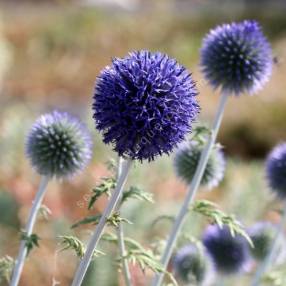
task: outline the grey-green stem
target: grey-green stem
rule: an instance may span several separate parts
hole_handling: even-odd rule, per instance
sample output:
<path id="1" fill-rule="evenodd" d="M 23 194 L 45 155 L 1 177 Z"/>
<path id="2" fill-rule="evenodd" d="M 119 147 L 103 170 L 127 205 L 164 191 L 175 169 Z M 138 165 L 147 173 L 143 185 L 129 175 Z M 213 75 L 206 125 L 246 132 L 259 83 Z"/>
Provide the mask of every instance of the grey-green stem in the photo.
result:
<path id="1" fill-rule="evenodd" d="M 43 176 L 40 183 L 39 189 L 36 195 L 32 205 L 27 224 L 25 228 L 25 232 L 27 236 L 31 236 L 36 220 L 37 214 L 41 206 L 44 196 L 46 192 L 49 179 L 48 177 Z M 27 256 L 27 251 L 26 242 L 25 240 L 21 240 L 19 252 L 12 275 L 10 286 L 16 286 L 20 283 L 19 282 L 24 265 L 26 256 Z"/>

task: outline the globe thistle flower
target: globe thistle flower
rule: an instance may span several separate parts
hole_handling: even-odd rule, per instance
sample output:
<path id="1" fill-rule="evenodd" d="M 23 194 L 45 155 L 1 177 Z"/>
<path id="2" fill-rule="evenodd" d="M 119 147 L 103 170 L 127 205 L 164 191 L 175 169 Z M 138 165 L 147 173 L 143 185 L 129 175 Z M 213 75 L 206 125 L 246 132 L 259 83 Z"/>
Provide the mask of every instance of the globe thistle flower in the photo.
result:
<path id="1" fill-rule="evenodd" d="M 224 274 L 231 274 L 236 273 L 244 269 L 248 262 L 249 255 L 248 250 L 248 245 L 246 240 L 243 236 L 239 235 L 233 236 L 232 235 L 228 227 L 224 226 L 225 227 L 221 228 L 217 225 L 211 225 L 207 227 L 207 228 L 203 236 L 203 242 L 209 254 L 213 261 L 215 266 L 218 271 Z"/>
<path id="2" fill-rule="evenodd" d="M 286 143 L 282 143 L 275 147 L 270 153 L 266 161 L 266 175 L 268 183 L 270 187 L 280 198 L 285 199 L 286 199 Z"/>
<path id="3" fill-rule="evenodd" d="M 67 113 L 64 113 L 55 111 L 51 113 L 43 115 L 34 123 L 28 136 L 26 144 L 26 152 L 31 161 L 32 165 L 39 174 L 49 177 L 54 177 L 61 178 L 71 176 L 78 171 L 83 169 L 91 158 L 92 154 L 91 148 L 92 146 L 91 136 L 85 126 L 76 119 Z"/>
<path id="4" fill-rule="evenodd" d="M 206 285 L 206 281 L 207 281 L 210 274 L 210 265 L 208 260 L 208 256 L 204 252 L 204 250 L 193 244 L 190 244 L 185 246 L 178 250 L 174 257 L 172 261 L 172 265 L 175 275 L 178 279 L 184 283 L 188 284 L 202 285 Z"/>
<path id="5" fill-rule="evenodd" d="M 176 172 L 178 176 L 184 180 L 188 184 L 190 184 L 196 171 L 200 158 L 204 148 L 203 144 L 195 141 L 189 141 L 182 144 L 178 150 L 175 155 L 174 163 Z M 200 184 L 206 186 L 210 189 L 217 186 L 220 183 L 224 176 L 225 168 L 225 159 L 222 151 L 220 145 L 215 145 L 212 149 Z"/>
<path id="6" fill-rule="evenodd" d="M 254 93 L 261 88 L 268 80 L 271 74 L 272 66 L 272 56 L 270 44 L 265 37 L 259 24 L 255 21 L 246 20 L 238 23 L 225 24 L 217 27 L 213 30 L 211 30 L 204 40 L 201 52 L 201 62 L 203 73 L 212 86 L 215 88 L 221 87 L 223 91 L 230 93 L 239 94 L 245 92 Z"/>
<path id="7" fill-rule="evenodd" d="M 197 91 L 190 73 L 173 59 L 164 54 L 157 52 L 153 53 L 144 50 L 131 53 L 124 58 L 114 58 L 111 65 L 105 68 L 98 77 L 95 89 L 93 108 L 97 129 L 103 133 L 104 142 L 113 144 L 115 150 L 121 156 L 126 156 L 131 159 L 146 160 L 153 160 L 156 156 L 171 152 L 176 145 L 184 139 L 186 134 L 191 131 L 191 126 L 199 111 L 199 107 L 196 99 Z"/>
<path id="8" fill-rule="evenodd" d="M 276 227 L 272 224 L 268 222 L 261 222 L 257 223 L 249 229 L 248 233 L 253 243 L 254 247 L 251 247 L 250 250 L 251 253 L 254 258 L 259 261 L 263 261 L 266 257 L 270 250 L 273 242 L 273 240 L 277 231 Z"/>

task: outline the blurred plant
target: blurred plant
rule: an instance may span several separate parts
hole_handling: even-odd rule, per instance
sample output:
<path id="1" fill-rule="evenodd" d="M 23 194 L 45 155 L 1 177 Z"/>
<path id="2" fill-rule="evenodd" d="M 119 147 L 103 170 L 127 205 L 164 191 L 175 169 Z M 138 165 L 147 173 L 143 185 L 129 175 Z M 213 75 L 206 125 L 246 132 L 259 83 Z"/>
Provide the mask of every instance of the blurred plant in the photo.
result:
<path id="1" fill-rule="evenodd" d="M 19 207 L 16 201 L 13 197 L 9 192 L 3 191 L 0 190 L 0 224 L 2 224 L 13 227 L 18 227 L 20 223 L 17 215 L 19 208 Z"/>
<path id="2" fill-rule="evenodd" d="M 272 286 L 282 286 L 286 285 L 286 276 L 285 265 L 282 265 L 282 266 L 272 271 L 264 276 L 262 280 L 264 284 Z"/>
<path id="3" fill-rule="evenodd" d="M 0 259 L 0 282 L 5 282 L 9 283 L 10 281 L 11 274 L 14 266 L 14 262 L 13 258 L 7 255 L 1 258 Z"/>
<path id="4" fill-rule="evenodd" d="M 175 155 L 174 163 L 177 176 L 181 178 L 188 184 L 190 184 L 193 178 L 205 144 L 198 143 L 197 141 L 193 140 L 181 145 Z M 201 185 L 207 186 L 207 188 L 211 189 L 217 186 L 223 178 L 225 169 L 225 160 L 221 148 L 220 144 L 215 144 L 213 147 L 201 180 Z"/>
<path id="5" fill-rule="evenodd" d="M 283 230 L 286 223 L 286 195 L 285 197 L 286 183 L 285 177 L 286 173 L 285 171 L 286 161 L 286 143 L 282 143 L 275 147 L 270 153 L 267 158 L 266 163 L 266 175 L 270 188 L 284 203 L 283 208 L 281 212 L 282 215 L 280 223 L 277 229 L 268 252 L 265 258 L 258 269 L 254 277 L 252 282 L 252 286 L 258 286 L 262 277 L 264 274 L 272 264 L 275 257 L 275 252 L 279 241 L 283 233 Z"/>
<path id="6" fill-rule="evenodd" d="M 27 154 L 31 161 L 32 165 L 39 174 L 43 176 L 30 212 L 25 231 L 22 232 L 21 241 L 18 257 L 15 264 L 11 281 L 11 286 L 17 286 L 19 282 L 25 259 L 34 246 L 38 246 L 38 242 L 39 238 L 36 234 L 32 234 L 33 228 L 45 194 L 47 189 L 48 182 L 53 178 L 64 178 L 71 177 L 84 168 L 90 159 L 92 154 L 91 147 L 92 144 L 90 135 L 86 127 L 75 118 L 66 113 L 55 112 L 41 116 L 33 125 L 27 139 L 26 148 Z"/>

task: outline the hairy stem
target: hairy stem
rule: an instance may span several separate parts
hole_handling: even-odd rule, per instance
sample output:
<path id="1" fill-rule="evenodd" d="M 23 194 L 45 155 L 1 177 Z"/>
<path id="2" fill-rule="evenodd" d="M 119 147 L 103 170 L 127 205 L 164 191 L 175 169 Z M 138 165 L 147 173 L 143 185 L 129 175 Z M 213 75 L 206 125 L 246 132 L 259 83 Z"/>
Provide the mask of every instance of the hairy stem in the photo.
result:
<path id="1" fill-rule="evenodd" d="M 228 96 L 228 94 L 224 93 L 221 96 L 221 97 L 217 112 L 214 121 L 212 130 L 207 143 L 203 151 L 199 161 L 198 166 L 195 173 L 192 181 L 188 189 L 187 195 L 182 206 L 179 213 L 176 218 L 165 248 L 161 261 L 163 268 L 166 269 L 177 241 L 179 235 L 187 214 L 189 211 L 189 207 L 195 196 L 199 186 L 207 164 L 213 145 L 214 145 L 223 116 L 224 111 Z M 155 277 L 152 284 L 153 286 L 157 286 L 161 285 L 164 277 L 164 273 L 158 273 Z"/>
<path id="2" fill-rule="evenodd" d="M 26 235 L 29 236 L 32 234 L 33 228 L 35 224 L 37 215 L 38 212 L 45 194 L 49 180 L 49 178 L 44 176 L 43 176 L 37 193 L 33 202 L 31 210 L 29 216 L 27 224 L 25 230 Z M 17 286 L 19 282 L 24 265 L 25 259 L 27 255 L 27 252 L 26 241 L 22 240 L 20 244 L 20 247 L 18 257 L 17 257 L 15 266 L 13 270 L 10 286 Z"/>

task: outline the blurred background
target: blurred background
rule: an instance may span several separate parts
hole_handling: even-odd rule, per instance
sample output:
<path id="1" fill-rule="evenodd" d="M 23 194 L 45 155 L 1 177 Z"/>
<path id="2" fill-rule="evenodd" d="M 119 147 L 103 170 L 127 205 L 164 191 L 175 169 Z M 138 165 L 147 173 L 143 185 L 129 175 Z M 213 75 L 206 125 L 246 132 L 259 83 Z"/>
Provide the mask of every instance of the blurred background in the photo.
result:
<path id="1" fill-rule="evenodd" d="M 94 158 L 87 171 L 69 182 L 51 182 L 44 204 L 52 211 L 48 219 L 40 216 L 35 230 L 41 238 L 41 247 L 34 250 L 28 257 L 20 285 L 69 285 L 78 261 L 72 252 L 59 252 L 58 236 L 65 234 L 75 234 L 86 240 L 92 227 L 79 229 L 75 232 L 69 228 L 72 223 L 90 213 L 86 210 L 88 194 L 101 177 L 110 174 L 104 162 L 115 156 L 110 147 L 103 145 L 92 121 L 91 103 L 95 79 L 101 69 L 110 63 L 111 57 L 124 56 L 131 50 L 142 49 L 159 50 L 176 58 L 192 72 L 200 91 L 199 99 L 202 109 L 199 120 L 207 124 L 211 122 L 218 102 L 219 92 L 214 93 L 202 77 L 199 66 L 199 52 L 203 35 L 218 24 L 246 19 L 255 19 L 260 22 L 273 47 L 275 65 L 270 83 L 258 95 L 230 98 L 218 140 L 223 146 L 228 159 L 226 176 L 222 184 L 212 192 L 200 191 L 199 198 L 207 198 L 219 203 L 223 210 L 234 213 L 248 226 L 257 220 L 266 219 L 276 222 L 280 217 L 276 211 L 279 205 L 270 194 L 265 183 L 263 162 L 268 151 L 276 144 L 286 139 L 286 12 L 286 2 L 282 0 L 88 0 L 76 1 L 58 0 L 1 0 L 0 5 L 1 13 L 0 40 L 0 257 L 7 254 L 15 258 L 18 248 L 20 226 L 26 222 L 31 203 L 39 183 L 39 177 L 31 168 L 24 152 L 25 138 L 30 126 L 40 114 L 55 109 L 69 111 L 87 123 L 94 137 Z M 147 247 L 158 238 L 165 238 L 171 225 L 167 220 L 151 228 L 151 222 L 159 215 L 176 214 L 187 187 L 175 177 L 171 158 L 166 156 L 152 163 L 137 164 L 132 170 L 129 184 L 135 184 L 154 194 L 155 205 L 133 201 L 125 205 L 122 215 L 135 223 L 132 227 L 127 226 L 127 232 Z M 120 285 L 120 275 L 110 257 L 114 257 L 116 250 L 109 246 L 107 255 L 98 259 L 89 270 L 85 285 L 110 286 Z M 191 217 L 191 222 L 186 224 L 185 230 L 199 237 L 206 222 L 200 218 Z M 141 271 L 133 266 L 134 285 L 148 285 Z M 230 277 L 227 285 L 244 285 L 246 277 L 236 278 L 235 282 Z M 103 198 L 99 200 L 93 213 L 101 211 L 107 201 Z M 8 285 L 3 280 L 1 285 Z"/>

